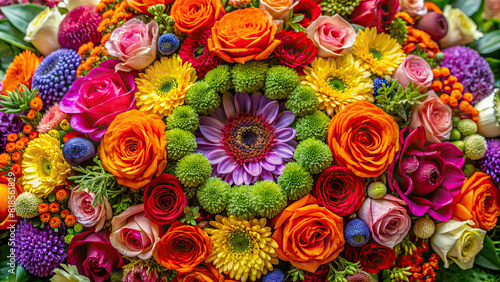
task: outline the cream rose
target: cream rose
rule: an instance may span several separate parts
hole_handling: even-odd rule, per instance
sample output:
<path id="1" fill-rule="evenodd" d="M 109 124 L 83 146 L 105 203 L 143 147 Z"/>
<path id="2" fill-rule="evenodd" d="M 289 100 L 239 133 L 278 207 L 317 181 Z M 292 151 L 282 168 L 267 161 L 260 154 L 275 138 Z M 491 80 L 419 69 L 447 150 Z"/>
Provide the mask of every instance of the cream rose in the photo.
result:
<path id="1" fill-rule="evenodd" d="M 299 1 L 297 0 L 260 0 L 259 8 L 268 12 L 272 16 L 274 20 L 282 21 L 286 21 L 289 13 L 292 8 L 296 5 L 297 5 Z"/>
<path id="2" fill-rule="evenodd" d="M 454 220 L 451 220 L 447 222 L 438 224 L 435 232 L 431 239 L 431 245 L 433 249 L 439 256 L 443 260 L 445 268 L 449 267 L 449 258 L 461 268 L 465 270 L 473 267 L 475 257 L 483 247 L 483 242 L 487 231 L 477 228 L 470 227 L 474 224 L 471 220 L 462 222 Z"/>
<path id="3" fill-rule="evenodd" d="M 338 57 L 347 53 L 353 45 L 356 39 L 357 35 L 353 27 L 344 19 L 338 15 L 332 16 L 320 16 L 306 28 L 305 32 L 307 35 L 313 42 L 317 50 L 317 56 L 325 58 L 328 57 Z"/>
<path id="4" fill-rule="evenodd" d="M 26 33 L 25 40 L 31 42 L 34 47 L 43 55 L 47 55 L 56 50 L 60 48 L 58 40 L 58 32 L 59 26 L 64 17 L 56 6 L 51 9 L 47 7 L 34 18 L 28 25 Z"/>
<path id="5" fill-rule="evenodd" d="M 104 226 L 106 220 L 110 220 L 112 218 L 113 214 L 111 207 L 105 196 L 101 205 L 98 201 L 96 206 L 91 205 L 95 197 L 95 193 L 89 193 L 87 188 L 83 189 L 84 190 L 78 192 L 79 187 L 75 187 L 72 191 L 68 203 L 69 208 L 75 216 L 78 222 L 82 224 L 85 228 L 94 228 L 95 232 L 99 232 Z"/>
<path id="6" fill-rule="evenodd" d="M 65 8 L 69 10 L 67 11 L 70 11 L 78 7 L 86 5 L 95 6 L 96 6 L 99 4 L 100 0 L 64 0 L 59 3 L 59 7 Z"/>
<path id="7" fill-rule="evenodd" d="M 454 9 L 448 4 L 443 11 L 443 15 L 444 15 L 448 23 L 448 31 L 444 38 L 442 38 L 439 42 L 442 48 L 452 47 L 458 45 L 464 45 L 472 42 L 482 37 L 484 35 L 477 30 L 477 26 L 472 19 L 471 19 L 460 10 L 456 8 Z"/>
<path id="8" fill-rule="evenodd" d="M 427 14 L 427 9 L 425 5 L 424 4 L 425 0 L 399 0 L 399 2 L 401 7 L 401 11 L 408 13 L 411 17 L 423 16 L 423 15 Z"/>

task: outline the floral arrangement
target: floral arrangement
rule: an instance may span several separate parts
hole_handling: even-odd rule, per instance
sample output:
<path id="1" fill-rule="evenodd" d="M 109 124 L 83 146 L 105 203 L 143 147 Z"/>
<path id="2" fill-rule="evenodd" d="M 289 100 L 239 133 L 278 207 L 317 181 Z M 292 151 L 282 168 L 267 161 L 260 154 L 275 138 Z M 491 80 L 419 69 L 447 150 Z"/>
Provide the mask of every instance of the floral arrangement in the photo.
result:
<path id="1" fill-rule="evenodd" d="M 142 281 L 152 282 L 293 281 L 363 282 L 368 281 L 498 281 L 500 266 L 500 190 L 500 107 L 498 47 L 489 41 L 498 36 L 498 1 L 340 0 L 67 0 L 3 5 L 0 35 L 11 29 L 0 51 L 9 55 L 0 94 L 0 227 L 5 235 L 0 280 L 65 282 Z"/>

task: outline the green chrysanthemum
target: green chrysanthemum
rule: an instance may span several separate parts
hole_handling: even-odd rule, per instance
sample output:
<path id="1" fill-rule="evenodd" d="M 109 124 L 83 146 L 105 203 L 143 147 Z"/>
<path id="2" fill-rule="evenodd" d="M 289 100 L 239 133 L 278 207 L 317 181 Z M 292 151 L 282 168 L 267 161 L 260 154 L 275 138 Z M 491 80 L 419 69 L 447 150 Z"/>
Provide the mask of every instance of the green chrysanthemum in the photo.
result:
<path id="1" fill-rule="evenodd" d="M 15 211 L 17 215 L 23 218 L 32 218 L 39 215 L 38 208 L 39 204 L 43 202 L 41 198 L 37 197 L 35 194 L 28 192 L 23 192 L 16 198 L 15 203 Z"/>
<path id="2" fill-rule="evenodd" d="M 289 200 L 297 200 L 308 194 L 312 189 L 314 181 L 310 173 L 306 170 L 299 164 L 295 162 L 290 162 L 286 164 L 282 174 L 278 177 L 277 182 L 278 186 L 286 193 Z"/>
<path id="3" fill-rule="evenodd" d="M 294 159 L 302 166 L 312 174 L 316 174 L 327 168 L 331 163 L 333 159 L 332 154 L 328 145 L 321 141 L 313 138 L 311 138 L 301 142 L 297 147 L 294 153 Z"/>
<path id="4" fill-rule="evenodd" d="M 346 15 L 350 15 L 351 13 L 354 9 L 359 4 L 361 0 L 325 0 L 321 1 L 320 5 L 324 14 L 328 15 L 332 15 L 339 14 L 343 16 Z"/>
<path id="5" fill-rule="evenodd" d="M 464 119 L 460 120 L 457 126 L 457 128 L 462 135 L 462 136 L 466 136 L 477 133 L 478 129 L 477 125 L 473 120 L 469 119 Z"/>
<path id="6" fill-rule="evenodd" d="M 305 140 L 310 138 L 314 138 L 323 141 L 325 140 L 327 136 L 328 126 L 330 122 L 330 118 L 322 111 L 316 110 L 313 114 L 298 118 L 295 124 L 296 134 L 296 138 L 300 141 Z"/>
<path id="7" fill-rule="evenodd" d="M 217 177 L 211 177 L 204 182 L 199 188 L 197 192 L 197 197 L 202 207 L 212 214 L 217 214 L 223 211 L 226 207 L 228 197 L 231 187 L 228 183 Z"/>
<path id="8" fill-rule="evenodd" d="M 300 85 L 294 89 L 290 94 L 286 103 L 285 104 L 286 108 L 293 112 L 297 116 L 304 116 L 313 113 L 317 108 L 319 104 L 319 100 L 317 98 L 314 90 L 311 86 L 307 85 Z"/>
<path id="9" fill-rule="evenodd" d="M 217 92 L 210 87 L 207 82 L 203 81 L 198 81 L 191 86 L 187 92 L 185 98 L 185 103 L 191 106 L 198 114 L 202 115 L 206 115 L 215 110 L 219 106 L 220 102 L 220 97 Z"/>
<path id="10" fill-rule="evenodd" d="M 231 71 L 232 75 L 232 81 L 234 88 L 236 92 L 246 92 L 250 93 L 258 91 L 264 88 L 265 83 L 266 79 L 266 73 L 269 67 L 265 63 L 257 61 L 251 61 L 245 64 L 238 64 L 233 67 Z"/>
<path id="11" fill-rule="evenodd" d="M 209 84 L 210 87 L 216 91 L 220 92 L 224 92 L 228 90 L 232 87 L 231 76 L 231 71 L 229 66 L 225 65 L 220 65 L 215 68 L 211 70 L 207 73 L 205 77 L 205 81 Z"/>
<path id="12" fill-rule="evenodd" d="M 186 156 L 180 159 L 176 167 L 175 174 L 184 186 L 189 187 L 196 187 L 200 185 L 208 178 L 209 178 L 212 172 L 211 162 L 201 153 L 194 153 Z"/>
<path id="13" fill-rule="evenodd" d="M 197 145 L 196 138 L 193 133 L 177 128 L 172 129 L 166 132 L 167 142 L 166 151 L 167 149 L 168 158 L 172 160 L 177 160 L 191 153 L 196 149 Z"/>
<path id="14" fill-rule="evenodd" d="M 252 186 L 250 190 L 251 200 L 251 204 L 256 213 L 257 216 L 264 217 L 272 218 L 283 210 L 286 206 L 287 201 L 286 200 L 287 198 L 282 189 L 274 182 L 267 180 L 257 182 Z"/>
<path id="15" fill-rule="evenodd" d="M 397 40 L 399 44 L 403 45 L 406 42 L 408 33 L 408 28 L 405 21 L 401 18 L 395 18 L 390 24 L 388 28 L 389 34 L 391 37 Z"/>
<path id="16" fill-rule="evenodd" d="M 229 195 L 228 200 L 227 207 L 226 207 L 228 215 L 233 215 L 240 218 L 248 218 L 256 214 L 252 207 L 251 202 L 251 196 L 250 191 L 251 187 L 248 185 L 240 185 L 242 186 L 233 187 Z"/>
<path id="17" fill-rule="evenodd" d="M 471 134 L 464 139 L 465 147 L 465 153 L 468 158 L 472 160 L 477 160 L 483 158 L 486 152 L 487 148 L 487 144 L 486 139 L 482 135 L 476 134 Z"/>
<path id="18" fill-rule="evenodd" d="M 182 129 L 190 132 L 194 132 L 198 128 L 199 124 L 199 117 L 196 111 L 190 106 L 183 105 L 185 106 L 179 106 L 175 108 L 172 112 L 166 119 L 166 126 L 167 130 L 170 130 L 176 128 Z"/>
<path id="19" fill-rule="evenodd" d="M 298 75 L 296 71 L 290 67 L 282 66 L 273 66 L 267 71 L 265 85 L 265 95 L 272 99 L 282 99 L 287 98 L 292 91 L 300 84 L 300 80 Z"/>
<path id="20" fill-rule="evenodd" d="M 185 186 L 183 189 L 184 194 L 185 193 L 187 201 L 188 200 L 189 200 L 193 198 L 196 194 L 197 190 L 195 187 L 189 187 Z"/>

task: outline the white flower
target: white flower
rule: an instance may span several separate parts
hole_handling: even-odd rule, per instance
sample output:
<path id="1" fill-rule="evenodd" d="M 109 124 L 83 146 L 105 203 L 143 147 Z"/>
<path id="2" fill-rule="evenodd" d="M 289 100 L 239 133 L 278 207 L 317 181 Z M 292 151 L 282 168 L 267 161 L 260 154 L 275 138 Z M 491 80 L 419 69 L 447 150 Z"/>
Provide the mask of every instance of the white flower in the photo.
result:
<path id="1" fill-rule="evenodd" d="M 470 227 L 474 224 L 471 220 L 462 222 L 454 220 L 450 220 L 450 221 L 436 225 L 436 230 L 431 240 L 431 245 L 433 249 L 439 256 L 443 260 L 445 268 L 449 267 L 449 258 L 461 268 L 465 270 L 473 267 L 475 257 L 483 247 L 483 242 L 487 231 L 477 228 Z"/>
<path id="2" fill-rule="evenodd" d="M 483 136 L 487 138 L 494 138 L 500 136 L 500 126 L 498 118 L 500 114 L 500 91 L 496 88 L 491 94 L 475 104 L 474 108 L 479 111 L 479 119 L 477 123 L 478 129 L 478 133 Z"/>
<path id="3" fill-rule="evenodd" d="M 472 19 L 471 19 L 460 10 L 456 8 L 452 9 L 450 5 L 447 5 L 443 11 L 443 15 L 444 15 L 448 23 L 448 31 L 445 37 L 438 41 L 443 49 L 449 47 L 460 45 L 464 45 L 472 42 L 482 37 L 484 35 L 477 30 L 477 26 Z"/>
<path id="4" fill-rule="evenodd" d="M 56 6 L 51 9 L 47 7 L 34 18 L 29 24 L 26 32 L 26 36 L 24 39 L 31 42 L 34 47 L 42 54 L 45 56 L 56 50 L 60 48 L 58 40 L 58 32 L 59 26 L 64 17 Z"/>
<path id="5" fill-rule="evenodd" d="M 424 4 L 425 0 L 399 0 L 399 2 L 401 7 L 401 11 L 403 11 L 407 13 L 412 17 L 422 16 L 428 13 L 426 6 Z"/>
<path id="6" fill-rule="evenodd" d="M 69 10 L 67 11 L 70 11 L 78 7 L 86 5 L 95 6 L 96 6 L 99 4 L 100 0 L 64 0 L 59 3 L 59 7 L 65 8 Z"/>

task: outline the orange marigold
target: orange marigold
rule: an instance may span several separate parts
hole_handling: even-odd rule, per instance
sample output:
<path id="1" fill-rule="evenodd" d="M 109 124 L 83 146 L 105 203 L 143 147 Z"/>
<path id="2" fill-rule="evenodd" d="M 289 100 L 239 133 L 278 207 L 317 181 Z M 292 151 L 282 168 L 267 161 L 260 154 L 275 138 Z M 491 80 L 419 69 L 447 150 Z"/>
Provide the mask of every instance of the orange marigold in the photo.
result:
<path id="1" fill-rule="evenodd" d="M 26 146 L 26 142 L 22 139 L 21 139 L 17 141 L 16 141 L 15 145 L 15 149 L 17 150 L 21 150 Z"/>
<path id="2" fill-rule="evenodd" d="M 11 159 L 10 155 L 6 153 L 2 153 L 1 155 L 0 153 L 0 167 L 4 167 L 5 166 L 9 164 L 7 163 L 9 163 Z"/>
<path id="3" fill-rule="evenodd" d="M 61 221 L 59 217 L 52 217 L 54 218 L 50 219 L 50 223 L 49 223 L 52 228 L 57 228 L 61 225 Z"/>
<path id="4" fill-rule="evenodd" d="M 18 135 L 16 133 L 12 133 L 7 136 L 7 141 L 12 142 L 16 141 L 18 139 Z"/>
<path id="5" fill-rule="evenodd" d="M 19 86 L 22 84 L 26 85 L 30 89 L 33 75 L 37 67 L 42 59 L 30 51 L 25 49 L 25 51 L 16 56 L 13 61 L 7 69 L 4 80 L 2 82 L 3 87 L 1 94 L 3 95 L 7 95 L 7 91 L 14 91 L 17 87 L 21 92 L 22 88 Z"/>
<path id="6" fill-rule="evenodd" d="M 31 140 L 38 138 L 38 133 L 39 135 L 38 131 L 32 131 L 31 133 L 30 131 L 29 138 Z"/>
<path id="7" fill-rule="evenodd" d="M 14 152 L 12 156 L 12 160 L 17 163 L 19 163 L 20 158 L 21 160 L 22 154 L 19 152 Z"/>
<path id="8" fill-rule="evenodd" d="M 49 211 L 52 213 L 56 213 L 58 212 L 60 207 L 59 203 L 53 202 L 49 204 Z"/>
<path id="9" fill-rule="evenodd" d="M 67 197 L 68 196 L 68 192 L 64 189 L 59 189 L 56 193 L 56 199 L 60 201 L 64 201 Z"/>
<path id="10" fill-rule="evenodd" d="M 13 142 L 8 143 L 6 145 L 6 149 L 4 149 L 8 152 L 14 152 L 15 150 L 15 146 L 17 145 Z"/>
<path id="11" fill-rule="evenodd" d="M 43 203 L 39 204 L 38 208 L 38 212 L 42 214 L 48 212 L 49 207 L 48 203 Z"/>
<path id="12" fill-rule="evenodd" d="M 34 110 L 30 110 L 27 115 L 27 117 L 29 120 L 33 120 L 35 117 L 35 112 Z"/>
<path id="13" fill-rule="evenodd" d="M 20 177 L 22 174 L 22 168 L 20 164 L 16 163 L 11 166 L 10 172 L 12 172 L 16 177 Z"/>
<path id="14" fill-rule="evenodd" d="M 36 97 L 30 101 L 30 107 L 35 111 L 39 111 L 41 110 L 43 106 L 43 103 L 41 99 L 42 98 Z"/>
<path id="15" fill-rule="evenodd" d="M 77 223 L 76 218 L 75 216 L 70 214 L 71 215 L 67 215 L 65 219 L 65 224 L 70 227 L 75 225 Z"/>
<path id="16" fill-rule="evenodd" d="M 71 214 L 71 212 L 67 209 L 63 209 L 65 210 L 61 211 L 61 217 L 63 218 L 67 218 L 65 217 Z"/>
<path id="17" fill-rule="evenodd" d="M 33 126 L 30 124 L 26 124 L 23 128 L 23 132 L 26 134 L 28 134 L 32 132 L 33 130 Z"/>
<path id="18" fill-rule="evenodd" d="M 48 223 L 50 221 L 51 217 L 50 213 L 46 212 L 47 213 L 42 213 L 40 216 L 40 220 L 45 223 Z"/>

